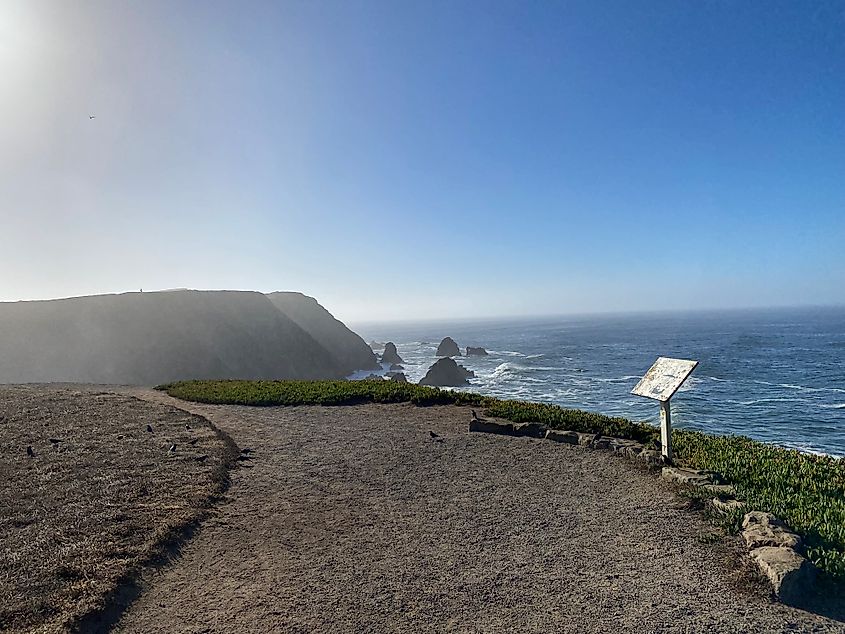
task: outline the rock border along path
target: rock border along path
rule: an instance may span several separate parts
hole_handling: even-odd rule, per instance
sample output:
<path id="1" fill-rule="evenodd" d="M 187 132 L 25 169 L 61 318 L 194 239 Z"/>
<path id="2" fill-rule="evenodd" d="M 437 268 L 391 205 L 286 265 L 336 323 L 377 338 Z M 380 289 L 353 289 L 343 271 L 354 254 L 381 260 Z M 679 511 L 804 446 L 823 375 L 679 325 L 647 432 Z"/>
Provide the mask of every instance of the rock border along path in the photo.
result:
<path id="1" fill-rule="evenodd" d="M 767 593 L 732 577 L 735 559 L 745 554 L 738 541 L 713 543 L 698 538 L 709 527 L 676 499 L 672 486 L 608 452 L 591 451 L 580 445 L 467 433 L 468 408 L 401 405 L 254 408 L 183 403 L 156 392 L 134 392 L 142 397 L 167 402 L 205 417 L 227 433 L 253 457 L 232 472 L 227 496 L 171 565 L 147 574 L 142 593 L 116 626 L 120 632 L 638 632 L 845 632 L 844 624 L 769 601 Z"/>

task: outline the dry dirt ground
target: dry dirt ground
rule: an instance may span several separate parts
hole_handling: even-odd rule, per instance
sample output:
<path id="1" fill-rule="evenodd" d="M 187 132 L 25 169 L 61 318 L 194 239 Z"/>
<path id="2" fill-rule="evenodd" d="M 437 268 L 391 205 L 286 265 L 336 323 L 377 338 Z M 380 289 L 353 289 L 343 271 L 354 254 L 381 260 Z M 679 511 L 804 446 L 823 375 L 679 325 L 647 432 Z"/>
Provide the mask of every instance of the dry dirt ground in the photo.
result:
<path id="1" fill-rule="evenodd" d="M 699 515 L 686 510 L 669 485 L 621 458 L 600 452 L 537 440 L 467 433 L 468 409 L 450 406 L 421 408 L 405 405 L 267 408 L 198 405 L 179 402 L 179 406 L 208 418 L 252 454 L 231 474 L 231 484 L 223 500 L 170 564 L 145 575 L 140 596 L 130 604 L 115 628 L 123 633 L 212 632 L 845 632 L 844 622 L 774 603 L 743 573 L 742 550 L 731 540 L 712 543 L 701 537 L 710 530 Z M 175 403 L 161 393 L 134 391 L 137 396 L 161 403 Z M 430 429 L 443 440 L 431 439 Z"/>
<path id="2" fill-rule="evenodd" d="M 200 520 L 204 510 L 225 485 L 228 464 L 237 457 L 237 448 L 209 426 L 208 421 L 176 408 L 89 386 L 0 386 L 0 616 L 0 631 L 60 631 L 77 626 L 81 617 L 108 604 L 110 594 L 121 588 L 130 571 L 162 554 L 168 543 L 182 538 L 182 531 Z"/>

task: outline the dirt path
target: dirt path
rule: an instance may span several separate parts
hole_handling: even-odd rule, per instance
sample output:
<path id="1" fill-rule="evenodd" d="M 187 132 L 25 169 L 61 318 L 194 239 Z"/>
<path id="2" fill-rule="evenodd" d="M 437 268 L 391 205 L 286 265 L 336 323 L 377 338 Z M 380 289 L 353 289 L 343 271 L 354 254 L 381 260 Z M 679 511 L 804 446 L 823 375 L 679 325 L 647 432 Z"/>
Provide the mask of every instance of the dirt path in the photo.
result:
<path id="1" fill-rule="evenodd" d="M 707 528 L 696 515 L 681 509 L 667 485 L 621 459 L 604 453 L 542 441 L 467 433 L 468 410 L 455 407 L 417 408 L 409 405 L 344 407 L 258 408 L 180 404 L 210 419 L 241 446 L 254 449 L 253 458 L 234 471 L 228 495 L 173 564 L 146 579 L 145 589 L 117 625 L 120 632 L 655 632 L 844 632 L 844 624 L 770 602 L 760 591 L 738 588 L 736 565 L 726 561 L 742 552 L 726 543 L 708 544 L 697 538 Z M 163 394 L 147 393 L 142 396 L 173 403 Z M 429 429 L 442 435 L 442 443 L 430 439 Z"/>

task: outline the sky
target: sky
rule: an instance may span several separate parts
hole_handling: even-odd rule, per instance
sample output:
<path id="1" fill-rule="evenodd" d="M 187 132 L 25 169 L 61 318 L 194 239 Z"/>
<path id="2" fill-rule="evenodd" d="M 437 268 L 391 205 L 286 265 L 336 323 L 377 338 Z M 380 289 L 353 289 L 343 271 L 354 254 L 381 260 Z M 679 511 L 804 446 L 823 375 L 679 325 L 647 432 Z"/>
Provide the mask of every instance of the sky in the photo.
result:
<path id="1" fill-rule="evenodd" d="M 177 287 L 301 291 L 316 297 L 341 319 L 354 321 L 535 315 L 614 311 L 845 304 L 845 1 L 483 1 L 288 2 L 0 0 L 0 302 Z"/>

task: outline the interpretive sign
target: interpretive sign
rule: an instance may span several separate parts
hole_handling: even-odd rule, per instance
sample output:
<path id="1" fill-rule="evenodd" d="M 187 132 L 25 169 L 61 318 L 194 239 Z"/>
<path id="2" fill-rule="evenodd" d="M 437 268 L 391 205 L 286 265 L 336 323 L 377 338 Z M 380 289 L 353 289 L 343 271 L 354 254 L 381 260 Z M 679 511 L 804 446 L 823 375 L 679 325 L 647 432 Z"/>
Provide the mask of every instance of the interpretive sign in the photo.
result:
<path id="1" fill-rule="evenodd" d="M 671 462 L 672 456 L 670 399 L 692 372 L 698 364 L 698 361 L 659 357 L 645 375 L 630 393 L 660 401 L 661 413 L 661 434 L 662 454 L 667 461 Z"/>

